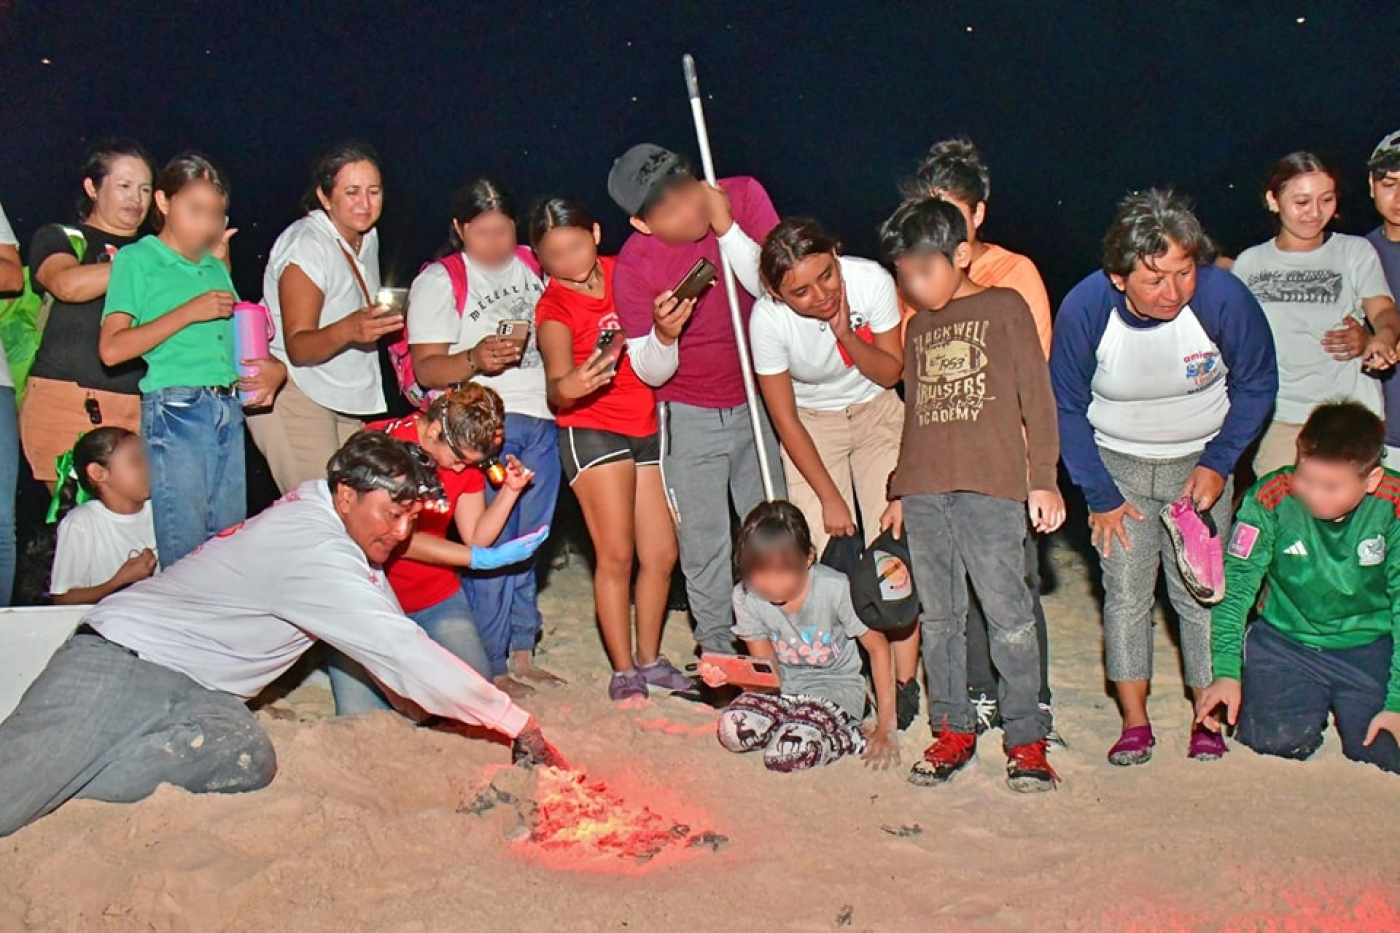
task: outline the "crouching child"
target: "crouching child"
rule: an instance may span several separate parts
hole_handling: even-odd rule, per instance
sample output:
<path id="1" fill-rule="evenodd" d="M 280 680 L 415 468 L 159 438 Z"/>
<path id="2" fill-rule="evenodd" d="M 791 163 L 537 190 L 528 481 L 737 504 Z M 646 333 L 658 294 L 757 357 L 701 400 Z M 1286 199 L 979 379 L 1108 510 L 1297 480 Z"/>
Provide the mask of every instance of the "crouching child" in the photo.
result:
<path id="1" fill-rule="evenodd" d="M 1241 506 L 1225 559 L 1226 598 L 1212 611 L 1213 681 L 1196 706 L 1198 722 L 1219 731 L 1219 706 L 1242 744 L 1261 754 L 1307 760 L 1321 745 L 1330 713 L 1346 756 L 1400 774 L 1400 655 L 1397 650 L 1400 614 L 1400 476 L 1380 466 L 1385 436 L 1382 420 L 1357 402 L 1341 402 L 1318 406 L 1298 435 L 1296 465 L 1267 474 L 1250 491 Z"/>
<path id="2" fill-rule="evenodd" d="M 869 766 L 882 770 L 899 761 L 895 731 L 895 688 L 889 643 L 883 634 L 867 627 L 855 613 L 846 576 L 817 562 L 809 527 L 798 508 L 785 501 L 762 503 L 747 516 L 738 536 L 735 561 L 740 581 L 733 591 L 734 631 L 752 656 L 775 662 L 782 682 L 780 694 L 743 692 L 721 712 L 717 736 L 726 749 L 738 753 L 762 750 L 767 769 L 792 773 L 826 764 L 859 753 Z M 867 692 L 858 642 L 870 656 L 878 719 L 872 728 L 862 728 Z M 728 677 L 721 668 L 702 661 L 699 672 L 711 687 L 725 686 Z"/>

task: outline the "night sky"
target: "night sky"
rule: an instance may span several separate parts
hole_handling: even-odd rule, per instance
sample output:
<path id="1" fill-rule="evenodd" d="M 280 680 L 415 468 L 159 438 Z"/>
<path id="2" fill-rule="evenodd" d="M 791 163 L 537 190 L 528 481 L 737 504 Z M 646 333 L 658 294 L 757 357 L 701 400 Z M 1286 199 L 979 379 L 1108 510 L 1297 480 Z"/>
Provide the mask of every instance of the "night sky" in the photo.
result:
<path id="1" fill-rule="evenodd" d="M 558 4 L 169 4 L 0 2 L 0 58 L 5 72 L 0 147 L 0 198 L 24 242 L 40 223 L 72 219 L 77 167 L 87 144 L 106 135 L 133 135 L 162 160 L 185 146 L 205 150 L 232 174 L 235 275 L 246 296 L 260 295 L 261 261 L 277 232 L 294 217 L 312 156 L 330 143 L 354 136 L 378 146 L 386 164 L 387 206 L 381 228 L 386 276 L 404 279 L 442 242 L 450 189 L 477 172 L 495 175 L 526 203 L 547 192 L 579 196 L 601 216 L 610 249 L 619 245 L 626 221 L 607 199 L 604 182 L 613 157 L 643 139 L 695 153 L 679 59 L 686 50 L 697 56 L 720 174 L 753 173 L 767 186 L 782 214 L 815 214 L 857 253 L 871 253 L 874 227 L 896 204 L 896 184 L 934 139 L 966 132 L 981 146 L 994 176 L 987 237 L 1029 254 L 1041 265 L 1055 297 L 1096 265 L 1097 243 L 1118 196 L 1130 188 L 1171 183 L 1194 197 L 1208 226 L 1231 254 L 1270 235 L 1258 192 L 1269 162 L 1295 148 L 1313 148 L 1345 175 L 1341 229 L 1362 232 L 1374 223 L 1365 194 L 1364 162 L 1376 140 L 1400 124 L 1400 20 L 1392 2 L 1337 4 L 876 3 L 596 4 L 565 13 Z"/>

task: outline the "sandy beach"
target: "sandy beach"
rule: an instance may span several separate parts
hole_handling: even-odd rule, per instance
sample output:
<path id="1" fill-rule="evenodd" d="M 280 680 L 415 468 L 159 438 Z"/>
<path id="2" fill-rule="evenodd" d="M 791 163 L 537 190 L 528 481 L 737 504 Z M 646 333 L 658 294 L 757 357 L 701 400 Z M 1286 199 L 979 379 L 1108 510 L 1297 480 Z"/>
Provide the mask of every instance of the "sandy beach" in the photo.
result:
<path id="1" fill-rule="evenodd" d="M 472 807 L 488 786 L 527 788 L 533 783 L 502 771 L 509 758 L 505 745 L 419 728 L 390 713 L 332 721 L 329 693 L 313 681 L 259 713 L 277 748 L 282 769 L 270 789 L 245 796 L 199 797 L 168 788 L 133 806 L 77 802 L 0 843 L 0 928 L 47 931 L 497 931 L 842 930 L 865 931 L 1400 931 L 1400 780 L 1342 758 L 1334 733 L 1311 763 L 1266 760 L 1237 747 L 1220 763 L 1195 763 L 1185 758 L 1189 713 L 1167 627 L 1158 626 L 1154 712 L 1160 745 L 1150 765 L 1120 771 L 1103 759 L 1119 723 L 1103 682 L 1098 607 L 1082 555 L 1061 541 L 1049 553 L 1057 586 L 1046 598 L 1059 728 L 1071 746 L 1051 756 L 1064 781 L 1058 792 L 1023 799 L 1005 789 L 999 732 L 983 736 L 977 767 L 942 790 L 907 785 L 904 772 L 930 738 L 924 721 L 903 736 L 903 765 L 897 772 L 870 773 L 855 759 L 797 777 L 765 773 L 758 758 L 729 755 L 713 739 L 713 712 L 665 696 L 619 709 L 606 701 L 606 664 L 593 625 L 587 571 L 580 561 L 553 575 L 541 599 L 547 622 L 542 664 L 570 678 L 568 688 L 541 692 L 530 705 L 554 740 L 626 820 L 648 808 L 655 826 L 680 828 L 652 858 L 588 853 L 589 838 L 552 852 L 529 840 L 511 806 Z M 673 615 L 666 646 L 673 659 L 689 656 L 688 627 Z"/>

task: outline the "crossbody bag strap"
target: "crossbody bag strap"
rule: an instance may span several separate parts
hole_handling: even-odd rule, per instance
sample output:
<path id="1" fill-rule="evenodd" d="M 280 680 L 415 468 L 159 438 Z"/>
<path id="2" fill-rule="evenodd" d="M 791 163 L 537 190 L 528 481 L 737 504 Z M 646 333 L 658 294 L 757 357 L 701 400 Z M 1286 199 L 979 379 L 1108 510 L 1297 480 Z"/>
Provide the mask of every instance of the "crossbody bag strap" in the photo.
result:
<path id="1" fill-rule="evenodd" d="M 360 272 L 357 261 L 344 244 L 337 241 L 338 246 L 350 268 L 365 300 L 365 308 L 375 303 L 369 293 L 365 280 Z"/>

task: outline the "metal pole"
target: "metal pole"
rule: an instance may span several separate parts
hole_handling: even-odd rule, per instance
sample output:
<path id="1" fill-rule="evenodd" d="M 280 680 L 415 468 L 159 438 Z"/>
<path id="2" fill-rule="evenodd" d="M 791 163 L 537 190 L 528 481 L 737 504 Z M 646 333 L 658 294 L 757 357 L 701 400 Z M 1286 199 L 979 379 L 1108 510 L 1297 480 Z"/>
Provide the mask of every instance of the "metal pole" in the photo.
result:
<path id="1" fill-rule="evenodd" d="M 765 496 L 770 501 L 776 499 L 768 455 L 764 441 L 760 403 L 751 368 L 748 339 L 739 305 L 736 280 L 729 262 L 721 248 L 720 257 L 742 376 Z M 717 185 L 716 176 L 694 61 L 692 55 L 684 54 L 683 67 L 705 178 L 710 185 Z"/>

